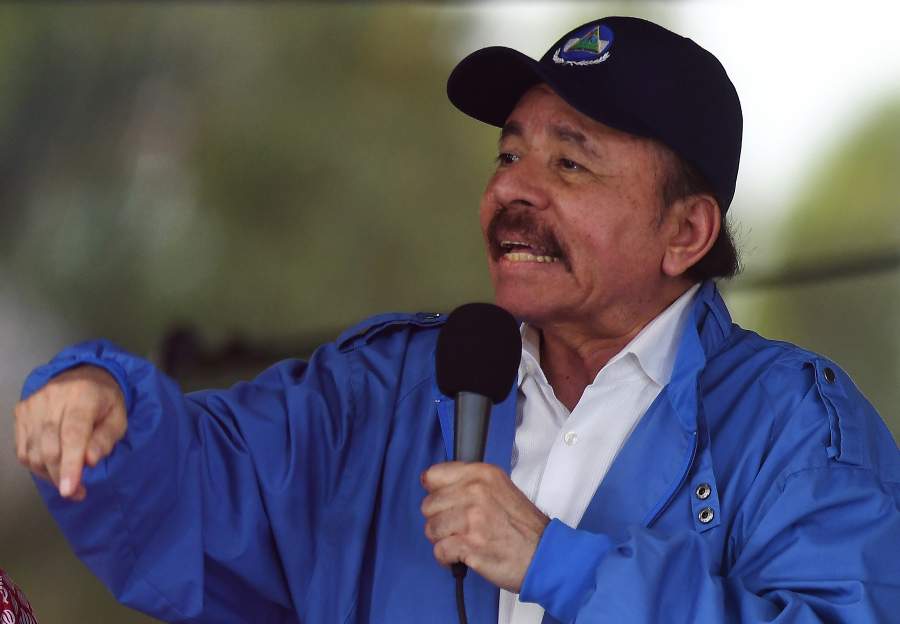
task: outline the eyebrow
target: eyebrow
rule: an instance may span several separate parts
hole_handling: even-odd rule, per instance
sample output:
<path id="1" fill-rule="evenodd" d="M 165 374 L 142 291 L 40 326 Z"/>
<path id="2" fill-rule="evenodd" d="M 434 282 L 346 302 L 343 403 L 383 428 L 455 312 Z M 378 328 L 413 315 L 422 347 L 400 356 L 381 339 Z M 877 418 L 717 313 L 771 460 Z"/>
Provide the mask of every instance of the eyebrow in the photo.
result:
<path id="1" fill-rule="evenodd" d="M 587 136 L 583 133 L 567 125 L 557 124 L 551 126 L 551 133 L 560 141 L 572 144 L 591 155 L 595 157 L 600 158 L 599 154 L 590 143 Z M 522 126 L 517 122 L 508 122 L 502 127 L 499 142 L 501 142 L 505 139 L 513 136 L 522 137 L 524 134 Z"/>
<path id="2" fill-rule="evenodd" d="M 554 135 L 561 141 L 573 144 L 585 152 L 595 157 L 600 158 L 599 154 L 594 148 L 585 134 L 569 126 L 564 125 L 554 124 L 551 128 Z"/>
<path id="3" fill-rule="evenodd" d="M 500 133 L 499 142 L 501 142 L 505 139 L 512 136 L 516 136 L 521 137 L 523 134 L 522 128 L 520 124 L 516 122 L 506 122 L 502 128 Z"/>

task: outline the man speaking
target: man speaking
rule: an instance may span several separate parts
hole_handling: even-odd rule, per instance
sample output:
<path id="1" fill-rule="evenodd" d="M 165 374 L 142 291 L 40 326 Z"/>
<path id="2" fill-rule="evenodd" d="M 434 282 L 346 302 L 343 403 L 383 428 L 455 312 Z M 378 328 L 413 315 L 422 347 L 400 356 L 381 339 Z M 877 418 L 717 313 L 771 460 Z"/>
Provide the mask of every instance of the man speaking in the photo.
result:
<path id="1" fill-rule="evenodd" d="M 501 128 L 496 168 L 481 199 L 480 218 L 497 303 L 521 321 L 522 347 L 517 376 L 489 419 L 484 462 L 452 462 L 454 397 L 443 393 L 435 375 L 435 349 L 443 316 L 391 314 L 371 318 L 315 352 L 310 362 L 286 361 L 229 390 L 184 394 L 151 364 L 102 341 L 71 347 L 30 375 L 15 411 L 17 457 L 36 474 L 48 506 L 78 554 L 121 601 L 164 620 L 200 622 L 449 623 L 457 619 L 450 565 L 466 564 L 465 604 L 471 622 L 513 624 L 548 622 L 889 622 L 900 610 L 900 454 L 886 427 L 846 374 L 830 360 L 788 344 L 768 341 L 733 324 L 713 280 L 734 275 L 738 259 L 724 219 L 734 193 L 743 131 L 738 95 L 718 59 L 692 41 L 644 20 L 612 16 L 579 26 L 556 41 L 538 62 L 507 48 L 482 48 L 459 63 L 448 80 L 448 97 L 463 113 Z"/>

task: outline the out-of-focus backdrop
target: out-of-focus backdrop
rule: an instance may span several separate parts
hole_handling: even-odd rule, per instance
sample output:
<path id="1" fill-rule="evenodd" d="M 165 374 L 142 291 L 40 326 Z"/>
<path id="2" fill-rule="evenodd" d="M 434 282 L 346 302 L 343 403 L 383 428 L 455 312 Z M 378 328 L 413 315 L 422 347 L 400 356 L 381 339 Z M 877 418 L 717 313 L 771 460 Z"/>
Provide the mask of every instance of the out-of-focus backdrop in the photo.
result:
<path id="1" fill-rule="evenodd" d="M 744 275 L 723 288 L 738 322 L 825 353 L 844 365 L 898 434 L 900 395 L 900 268 L 900 41 L 895 33 L 900 11 L 893 3 L 754 0 L 670 2 L 308 3 L 9 4 L 0 6 L 0 401 L 8 415 L 27 372 L 69 342 L 102 335 L 169 364 L 187 389 L 249 375 L 281 353 L 300 353 L 371 313 L 389 310 L 447 310 L 462 302 L 491 299 L 476 216 L 479 194 L 493 166 L 497 130 L 462 116 L 445 100 L 444 81 L 455 62 L 477 47 L 501 43 L 537 56 L 570 27 L 600 15 L 627 14 L 651 18 L 696 40 L 720 57 L 741 94 L 746 119 L 743 159 L 735 202 L 729 214 L 743 248 Z M 71 554 L 13 453 L 11 418 L 0 425 L 0 564 L 26 591 L 41 622 L 150 622 L 148 618 L 115 604 L 107 592 Z"/>

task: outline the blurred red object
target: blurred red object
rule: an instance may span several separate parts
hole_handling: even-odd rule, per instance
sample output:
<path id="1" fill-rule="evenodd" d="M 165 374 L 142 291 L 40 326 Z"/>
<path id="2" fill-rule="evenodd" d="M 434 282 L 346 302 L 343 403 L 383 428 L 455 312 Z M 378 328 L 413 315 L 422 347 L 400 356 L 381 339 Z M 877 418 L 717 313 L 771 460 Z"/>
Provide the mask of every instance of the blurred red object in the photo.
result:
<path id="1" fill-rule="evenodd" d="M 36 624 L 37 622 L 32 610 L 31 606 L 21 591 L 10 579 L 2 569 L 0 569 L 0 624 Z"/>

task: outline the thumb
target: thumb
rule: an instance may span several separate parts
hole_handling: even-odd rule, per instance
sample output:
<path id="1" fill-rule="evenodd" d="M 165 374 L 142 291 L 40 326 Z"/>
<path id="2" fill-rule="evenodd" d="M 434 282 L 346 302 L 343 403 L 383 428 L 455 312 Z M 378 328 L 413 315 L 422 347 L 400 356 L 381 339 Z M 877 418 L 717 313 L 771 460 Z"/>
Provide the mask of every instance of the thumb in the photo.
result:
<path id="1" fill-rule="evenodd" d="M 86 460 L 90 466 L 94 466 L 102 459 L 110 454 L 114 446 L 123 436 L 127 428 L 127 421 L 123 409 L 116 407 L 109 411 L 107 415 L 96 424 L 87 445 Z"/>

